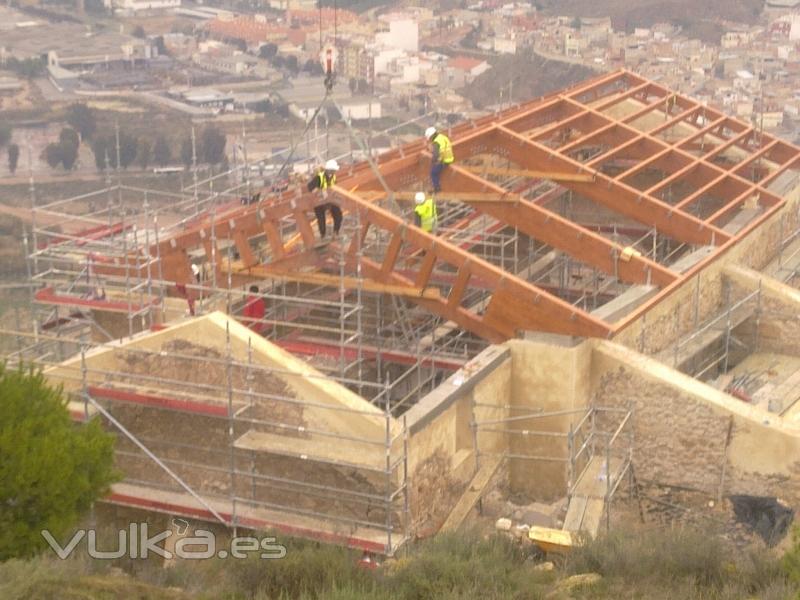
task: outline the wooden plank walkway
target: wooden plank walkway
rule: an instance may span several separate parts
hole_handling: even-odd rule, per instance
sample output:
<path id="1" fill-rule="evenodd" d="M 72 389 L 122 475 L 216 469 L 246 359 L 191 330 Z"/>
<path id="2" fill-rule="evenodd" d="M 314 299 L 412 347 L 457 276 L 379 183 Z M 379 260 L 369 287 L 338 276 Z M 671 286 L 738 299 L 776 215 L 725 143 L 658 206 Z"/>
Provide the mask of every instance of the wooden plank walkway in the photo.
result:
<path id="1" fill-rule="evenodd" d="M 498 457 L 492 457 L 486 459 L 467 487 L 466 490 L 457 503 L 442 526 L 440 531 L 450 531 L 458 529 L 465 520 L 480 498 L 485 491 L 487 486 L 497 470 L 503 458 Z"/>
<path id="2" fill-rule="evenodd" d="M 235 511 L 235 525 L 259 531 L 276 531 L 285 535 L 321 541 L 382 554 L 392 555 L 404 541 L 402 534 L 391 535 L 391 548 L 387 532 L 377 527 L 349 526 L 331 520 L 290 513 L 288 506 L 286 512 L 248 504 L 239 498 L 234 505 L 230 499 L 204 496 L 204 500 L 223 518 L 228 525 L 233 524 Z M 159 489 L 139 484 L 119 483 L 113 485 L 111 492 L 102 502 L 132 507 L 211 522 L 218 522 L 211 512 L 188 493 Z"/>

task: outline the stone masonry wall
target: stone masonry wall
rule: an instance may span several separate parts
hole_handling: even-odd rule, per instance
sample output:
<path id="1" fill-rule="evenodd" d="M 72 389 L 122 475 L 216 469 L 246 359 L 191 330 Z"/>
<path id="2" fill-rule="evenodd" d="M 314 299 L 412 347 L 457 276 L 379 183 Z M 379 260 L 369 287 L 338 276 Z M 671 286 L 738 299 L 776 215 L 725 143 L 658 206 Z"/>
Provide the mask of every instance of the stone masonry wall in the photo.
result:
<path id="1" fill-rule="evenodd" d="M 713 493 L 717 491 L 721 476 L 729 419 L 694 401 L 687 395 L 679 394 L 669 387 L 644 380 L 623 366 L 601 377 L 594 398 L 596 405 L 625 408 L 633 400 L 635 436 L 634 462 L 638 478 L 668 484 L 685 486 Z"/>
<path id="2" fill-rule="evenodd" d="M 781 497 L 795 507 L 800 507 L 800 428 L 784 423 L 778 418 L 766 416 L 755 409 L 662 365 L 657 365 L 635 353 L 626 358 L 613 349 L 609 354 L 595 352 L 593 359 L 593 399 L 599 405 L 624 407 L 633 400 L 635 436 L 634 463 L 638 479 L 702 490 L 713 497 L 735 493 Z"/>

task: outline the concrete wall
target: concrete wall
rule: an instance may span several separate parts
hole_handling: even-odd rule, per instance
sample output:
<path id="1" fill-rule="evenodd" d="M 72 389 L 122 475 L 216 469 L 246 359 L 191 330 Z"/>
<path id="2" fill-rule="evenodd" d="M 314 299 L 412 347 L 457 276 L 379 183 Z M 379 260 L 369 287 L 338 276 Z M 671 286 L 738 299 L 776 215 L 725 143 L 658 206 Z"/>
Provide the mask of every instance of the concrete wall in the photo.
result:
<path id="1" fill-rule="evenodd" d="M 512 358 L 512 374 L 510 403 L 514 408 L 510 414 L 521 416 L 539 411 L 548 412 L 581 408 L 588 405 L 590 345 L 559 336 L 536 335 L 527 340 L 514 340 L 507 342 Z M 565 493 L 567 482 L 567 462 L 554 462 L 517 458 L 509 461 L 509 484 L 512 492 L 541 500 L 550 500 L 562 497 Z M 568 458 L 567 439 L 543 436 L 510 434 L 509 453 L 521 456 L 539 456 L 563 459 Z M 578 421 L 582 415 L 577 413 L 564 416 L 526 419 L 499 426 L 517 430 L 533 430 L 566 434 L 571 424 Z"/>

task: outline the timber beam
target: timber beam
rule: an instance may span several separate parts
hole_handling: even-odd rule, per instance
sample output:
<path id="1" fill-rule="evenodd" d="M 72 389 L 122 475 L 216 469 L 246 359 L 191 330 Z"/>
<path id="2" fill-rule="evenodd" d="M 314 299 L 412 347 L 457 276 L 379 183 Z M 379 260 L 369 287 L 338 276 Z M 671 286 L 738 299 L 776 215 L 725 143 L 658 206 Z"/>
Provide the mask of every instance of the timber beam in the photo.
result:
<path id="1" fill-rule="evenodd" d="M 414 252 L 421 250 L 425 252 L 421 269 L 415 281 L 397 273 L 395 266 L 399 253 L 391 241 L 382 263 L 361 257 L 361 269 L 370 277 L 386 283 L 420 287 L 426 287 L 436 264 L 457 271 L 456 280 L 445 299 L 438 301 L 426 299 L 412 299 L 433 311 L 484 338 L 496 341 L 512 338 L 518 331 L 529 329 L 574 335 L 604 337 L 610 334 L 610 326 L 574 306 L 462 249 L 456 245 L 407 224 L 395 215 L 335 185 L 334 189 L 351 212 L 358 212 L 362 228 L 362 237 L 354 240 L 347 254 L 348 260 L 355 264 L 359 240 L 364 238 L 368 229 L 373 227 L 388 233 L 393 241 L 399 240 Z M 492 285 L 491 296 L 485 314 L 481 315 L 462 306 L 465 291 L 472 276 Z"/>
<path id="2" fill-rule="evenodd" d="M 515 200 L 501 205 L 479 203 L 476 207 L 480 211 L 522 231 L 527 235 L 544 243 L 623 281 L 638 284 L 653 284 L 664 287 L 678 279 L 678 275 L 649 258 L 635 256 L 626 262 L 619 259 L 625 249 L 600 235 L 582 227 L 555 213 L 518 195 L 509 194 L 502 188 L 475 176 L 463 169 L 453 166 L 449 179 L 461 190 L 491 190 L 509 200 Z"/>
<path id="3" fill-rule="evenodd" d="M 411 285 L 395 285 L 383 283 L 367 278 L 361 278 L 337 275 L 328 273 L 292 271 L 277 269 L 267 265 L 256 265 L 248 267 L 233 265 L 229 268 L 226 264 L 222 269 L 238 276 L 247 276 L 257 279 L 269 279 L 287 281 L 339 288 L 353 291 L 360 289 L 366 292 L 370 292 L 415 298 L 421 298 L 431 300 L 440 300 L 442 297 L 439 289 L 435 287 L 418 288 Z"/>
<path id="4" fill-rule="evenodd" d="M 486 166 L 480 167 L 463 167 L 472 173 L 483 176 L 488 175 L 511 177 L 521 177 L 539 179 L 545 179 L 555 181 L 590 182 L 595 180 L 594 174 L 582 173 L 543 171 L 524 169 L 501 168 Z"/>
<path id="5" fill-rule="evenodd" d="M 658 230 L 677 240 L 690 244 L 703 245 L 719 245 L 730 239 L 730 235 L 718 228 L 707 224 L 701 220 L 675 209 L 673 206 L 646 195 L 635 188 L 615 180 L 600 172 L 595 171 L 596 183 L 564 182 L 564 186 L 612 210 Z M 506 152 L 512 161 L 525 167 L 544 167 L 567 171 L 571 169 L 580 172 L 586 168 L 580 162 L 554 153 L 549 148 L 540 145 L 502 126 L 497 126 L 495 132 L 495 138 L 498 149 Z"/>

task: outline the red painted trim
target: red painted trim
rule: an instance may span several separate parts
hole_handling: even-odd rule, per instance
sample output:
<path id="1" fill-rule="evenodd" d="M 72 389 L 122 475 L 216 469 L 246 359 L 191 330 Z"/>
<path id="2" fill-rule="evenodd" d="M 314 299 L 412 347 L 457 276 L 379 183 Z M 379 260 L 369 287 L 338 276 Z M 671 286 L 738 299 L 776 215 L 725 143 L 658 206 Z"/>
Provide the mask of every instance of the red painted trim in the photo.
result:
<path id="1" fill-rule="evenodd" d="M 120 222 L 110 225 L 100 225 L 82 230 L 72 234 L 68 237 L 57 235 L 51 235 L 49 241 L 40 242 L 36 245 L 38 249 L 43 249 L 51 245 L 56 245 L 70 241 L 75 238 L 83 238 L 76 242 L 76 245 L 81 246 L 85 245 L 88 241 L 94 241 L 120 233 L 131 228 L 133 224 L 124 224 Z"/>
<path id="2" fill-rule="evenodd" d="M 93 308 L 101 310 L 116 312 L 127 312 L 130 310 L 138 311 L 142 309 L 143 305 L 118 301 L 89 299 L 66 295 L 56 294 L 51 286 L 36 291 L 35 296 L 35 300 L 42 303 Z M 155 305 L 159 301 L 154 299 L 150 305 Z"/>
<path id="3" fill-rule="evenodd" d="M 311 340 L 290 340 L 285 339 L 272 342 L 290 353 L 313 356 L 319 354 L 336 358 L 340 357 L 340 346 L 315 339 Z M 381 359 L 387 362 L 408 365 L 416 364 L 417 356 L 401 352 L 381 350 L 368 346 L 362 348 L 362 356 L 367 358 L 374 359 L 380 355 Z M 433 358 L 434 367 L 454 371 L 462 368 L 466 361 L 451 360 L 438 358 Z M 358 357 L 358 349 L 352 346 L 345 346 L 343 350 L 345 358 L 352 360 Z M 422 364 L 430 364 L 431 360 L 429 357 L 422 357 Z"/>
<path id="4" fill-rule="evenodd" d="M 105 399 L 179 411 L 205 415 L 228 417 L 227 405 L 222 404 L 215 404 L 143 394 L 120 390 L 95 386 L 89 386 L 88 391 L 92 396 Z"/>
<path id="5" fill-rule="evenodd" d="M 355 537 L 327 532 L 259 519 L 238 517 L 236 521 L 237 525 L 264 530 L 275 530 L 288 535 L 317 540 L 325 542 L 364 550 L 378 554 L 386 554 L 386 547 L 382 544 Z M 107 502 L 196 518 L 212 522 L 218 522 L 211 512 L 207 510 L 117 493 L 112 493 L 103 500 Z M 223 512 L 218 513 L 228 525 L 232 525 L 232 514 Z"/>

